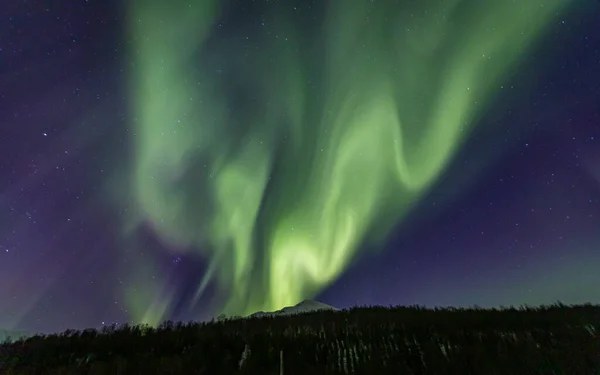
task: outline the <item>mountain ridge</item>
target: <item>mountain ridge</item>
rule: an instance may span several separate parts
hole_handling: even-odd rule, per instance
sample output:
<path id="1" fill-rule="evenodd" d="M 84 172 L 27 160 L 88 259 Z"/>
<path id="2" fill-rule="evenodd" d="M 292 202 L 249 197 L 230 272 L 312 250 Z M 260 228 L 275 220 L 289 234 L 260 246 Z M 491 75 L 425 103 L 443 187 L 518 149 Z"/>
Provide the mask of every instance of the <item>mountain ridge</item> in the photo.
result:
<path id="1" fill-rule="evenodd" d="M 295 305 L 283 307 L 282 309 L 270 312 L 259 311 L 252 314 L 247 317 L 250 318 L 257 317 L 278 316 L 294 315 L 308 313 L 318 311 L 339 311 L 339 309 L 321 302 L 313 300 L 306 299 Z"/>

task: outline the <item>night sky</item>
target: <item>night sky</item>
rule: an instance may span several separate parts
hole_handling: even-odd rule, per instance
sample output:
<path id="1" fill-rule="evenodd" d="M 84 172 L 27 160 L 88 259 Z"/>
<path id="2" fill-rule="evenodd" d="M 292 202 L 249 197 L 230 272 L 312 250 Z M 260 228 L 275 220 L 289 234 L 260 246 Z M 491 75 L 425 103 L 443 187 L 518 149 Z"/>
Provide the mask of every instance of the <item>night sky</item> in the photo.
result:
<path id="1" fill-rule="evenodd" d="M 154 0 L 125 2 L 89 0 L 60 2 L 4 1 L 0 8 L 0 328 L 44 333 L 127 322 L 155 324 L 163 319 L 202 320 L 221 313 L 244 315 L 259 310 L 273 310 L 311 298 L 341 308 L 357 305 L 497 306 L 600 302 L 600 2 L 583 0 L 329 1 L 268 1 Z"/>

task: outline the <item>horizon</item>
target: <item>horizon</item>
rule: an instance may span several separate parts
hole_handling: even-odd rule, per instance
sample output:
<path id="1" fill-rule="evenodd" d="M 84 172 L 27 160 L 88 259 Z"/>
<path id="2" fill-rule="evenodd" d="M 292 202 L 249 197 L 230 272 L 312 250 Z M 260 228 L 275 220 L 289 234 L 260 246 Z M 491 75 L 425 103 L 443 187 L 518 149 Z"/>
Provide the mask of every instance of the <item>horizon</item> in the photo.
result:
<path id="1" fill-rule="evenodd" d="M 306 314 L 310 314 L 322 312 L 329 313 L 338 313 L 348 312 L 358 309 L 383 308 L 390 309 L 405 308 L 409 309 L 440 310 L 468 310 L 497 311 L 514 310 L 521 311 L 550 308 L 596 307 L 600 308 L 600 303 L 595 304 L 590 302 L 573 304 L 565 304 L 560 301 L 548 304 L 532 305 L 525 304 L 514 306 L 500 306 L 484 307 L 475 305 L 458 307 L 454 306 L 436 306 L 414 305 L 355 305 L 343 308 L 339 308 L 322 303 L 318 301 L 309 300 L 307 301 L 318 302 L 334 309 L 316 310 L 303 311 L 292 314 L 272 314 L 281 310 L 299 305 L 302 301 L 295 305 L 287 306 L 279 310 L 268 312 L 258 311 L 247 316 L 229 316 L 222 314 L 222 318 L 215 316 L 206 320 L 172 321 L 167 319 L 155 325 L 150 325 L 146 323 L 122 322 L 123 323 L 113 322 L 98 327 L 68 328 L 60 331 L 50 332 L 30 332 L 19 330 L 13 330 L 0 327 L 0 344 L 13 334 L 18 334 L 25 338 L 32 337 L 38 335 L 59 335 L 69 331 L 81 332 L 91 329 L 101 333 L 104 328 L 111 328 L 120 329 L 126 326 L 131 327 L 149 327 L 157 330 L 163 324 L 167 322 L 189 324 L 209 324 L 222 322 L 230 320 L 245 319 L 259 319 L 267 317 L 275 318 Z M 261 313 L 267 313 L 264 315 L 254 316 Z M 3 333 L 8 334 L 3 336 Z"/>

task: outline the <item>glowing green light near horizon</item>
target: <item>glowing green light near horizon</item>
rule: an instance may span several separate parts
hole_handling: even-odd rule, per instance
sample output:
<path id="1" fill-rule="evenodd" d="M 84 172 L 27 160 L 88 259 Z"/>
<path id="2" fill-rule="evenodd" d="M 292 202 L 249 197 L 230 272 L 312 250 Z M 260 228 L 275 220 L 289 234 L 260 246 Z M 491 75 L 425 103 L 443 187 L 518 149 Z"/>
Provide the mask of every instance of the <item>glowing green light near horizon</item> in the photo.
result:
<path id="1" fill-rule="evenodd" d="M 403 7 L 382 2 L 330 1 L 322 35 L 323 51 L 312 53 L 312 64 L 307 64 L 305 35 L 294 29 L 290 8 L 273 9 L 266 22 L 280 38 L 256 38 L 260 51 L 239 65 L 247 75 L 238 78 L 255 89 L 261 108 L 248 110 L 243 117 L 230 114 L 226 86 L 202 49 L 219 14 L 218 0 L 158 1 L 133 1 L 130 28 L 136 73 L 132 80 L 132 100 L 137 118 L 132 139 L 136 157 L 131 174 L 131 195 L 138 204 L 139 220 L 150 223 L 158 235 L 180 248 L 196 248 L 214 262 L 197 292 L 198 296 L 211 278 L 231 292 L 225 311 L 242 314 L 260 310 L 273 310 L 313 296 L 337 278 L 355 257 L 359 246 L 376 228 L 390 226 L 389 217 L 402 220 L 412 205 L 441 174 L 489 99 L 500 87 L 501 79 L 566 1 L 552 0 L 546 2 L 491 0 L 483 2 L 451 1 L 425 1 Z M 134 320 L 155 324 L 165 316 L 171 303 L 169 291 L 159 282 L 145 283 L 153 268 L 148 259 L 140 259 L 141 265 L 134 277 L 146 290 L 126 294 Z M 319 79 L 319 93 L 306 82 Z"/>

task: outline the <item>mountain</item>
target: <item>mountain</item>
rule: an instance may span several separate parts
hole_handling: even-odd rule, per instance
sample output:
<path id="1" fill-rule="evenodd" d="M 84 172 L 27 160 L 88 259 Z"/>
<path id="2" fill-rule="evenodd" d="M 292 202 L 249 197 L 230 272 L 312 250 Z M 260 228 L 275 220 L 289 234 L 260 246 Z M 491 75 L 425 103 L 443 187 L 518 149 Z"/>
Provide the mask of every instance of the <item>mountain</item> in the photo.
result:
<path id="1" fill-rule="evenodd" d="M 266 312 L 260 311 L 250 315 L 249 317 L 281 316 L 289 315 L 293 315 L 313 312 L 326 310 L 333 311 L 338 311 L 340 310 L 334 307 L 317 301 L 309 300 L 305 300 L 293 306 L 285 307 L 279 310 L 271 312 Z"/>

